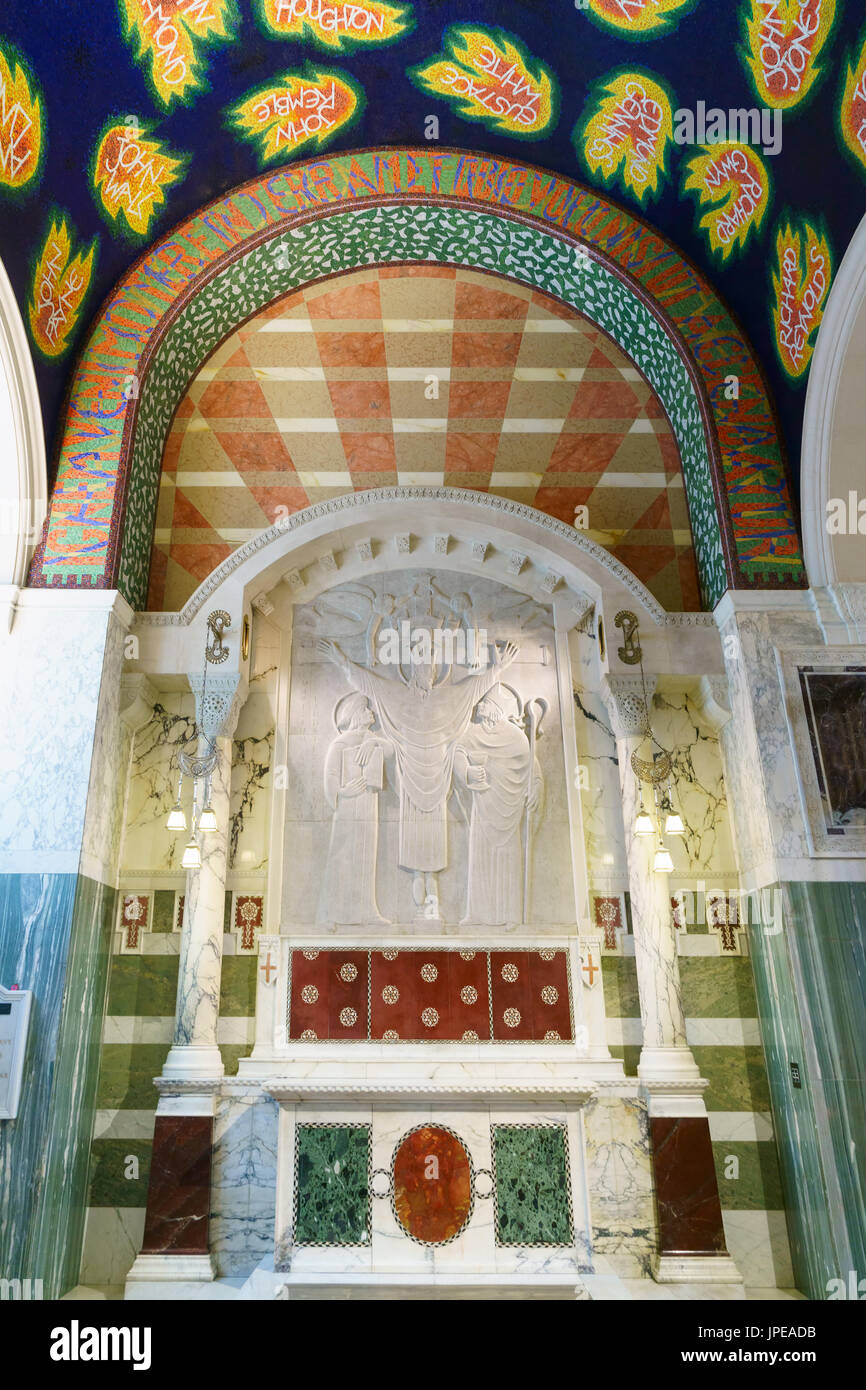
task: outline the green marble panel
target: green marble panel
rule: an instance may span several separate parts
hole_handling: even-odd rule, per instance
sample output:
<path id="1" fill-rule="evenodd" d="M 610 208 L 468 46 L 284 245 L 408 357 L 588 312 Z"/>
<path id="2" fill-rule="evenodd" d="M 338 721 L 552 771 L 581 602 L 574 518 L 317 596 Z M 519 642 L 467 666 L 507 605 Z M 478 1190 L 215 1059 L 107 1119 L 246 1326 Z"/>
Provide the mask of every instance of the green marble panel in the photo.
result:
<path id="1" fill-rule="evenodd" d="M 160 1017 L 175 1016 L 179 957 L 175 955 L 121 955 L 113 957 L 109 989 L 108 1014 L 114 1016 Z"/>
<path id="2" fill-rule="evenodd" d="M 749 930 L 750 948 L 765 1049 L 775 1131 L 778 1146 L 789 1238 L 796 1286 L 810 1298 L 826 1298 L 827 1280 L 838 1276 L 839 1262 L 828 1216 L 829 1206 L 819 1144 L 810 1068 L 802 1070 L 802 1087 L 796 1090 L 791 1083 L 790 1060 L 803 1060 L 805 1049 L 799 1003 L 792 968 L 787 931 L 774 934 L 765 933 L 758 924 Z"/>
<path id="3" fill-rule="evenodd" d="M 684 957 L 679 958 L 683 1008 L 686 1018 L 756 1018 L 757 1010 L 751 963 L 748 957 Z"/>
<path id="4" fill-rule="evenodd" d="M 777 1153 L 773 1140 L 754 1142 L 713 1142 L 713 1151 L 722 1209 L 730 1210 L 781 1210 L 784 1206 Z M 725 1175 L 734 1167 L 730 1162 L 733 1157 L 738 1161 L 737 1177 Z"/>
<path id="5" fill-rule="evenodd" d="M 370 1126 L 320 1126 L 298 1125 L 296 1132 L 296 1186 L 295 1241 L 297 1245 L 367 1245 L 370 1240 L 370 1197 L 369 1192 Z"/>
<path id="6" fill-rule="evenodd" d="M 146 1207 L 152 1147 L 152 1141 L 108 1138 L 100 1138 L 93 1141 L 91 1152 L 90 1189 L 89 1205 L 99 1207 Z M 138 1177 L 127 1177 L 131 1157 L 138 1160 Z"/>
<path id="7" fill-rule="evenodd" d="M 640 1017 L 640 1008 L 635 957 L 630 956 L 602 956 L 602 980 L 604 991 L 606 1012 L 609 1017 Z"/>
<path id="8" fill-rule="evenodd" d="M 559 1127 L 530 1127 L 501 1125 L 493 1127 L 494 1166 L 496 1181 L 495 1193 L 496 1237 L 498 1244 L 511 1246 L 568 1245 L 574 1241 L 569 1200 L 569 1179 L 565 1128 Z"/>
<path id="9" fill-rule="evenodd" d="M 155 890 L 151 926 L 152 932 L 170 933 L 174 930 L 175 908 L 175 892 L 168 890 Z"/>
<path id="10" fill-rule="evenodd" d="M 219 1049 L 223 1062 L 226 1076 L 233 1076 L 237 1074 L 239 1060 L 250 1055 L 254 1045 L 250 1044 L 220 1044 Z"/>
<path id="11" fill-rule="evenodd" d="M 158 1097 L 152 1079 L 160 1074 L 169 1050 L 170 1043 L 138 1044 L 107 1044 L 103 1046 L 96 1105 L 98 1109 L 131 1109 L 152 1110 L 156 1108 Z"/>
<path id="12" fill-rule="evenodd" d="M 87 1201 L 87 1181 L 102 1018 L 105 1006 L 112 927 L 116 911 L 116 890 L 81 875 L 0 875 L 0 979 L 35 991 L 20 1110 L 15 1120 L 0 1122 L 0 1274 L 5 1278 L 42 1278 L 46 1298 L 57 1298 L 77 1283 Z"/>
<path id="13" fill-rule="evenodd" d="M 814 1060 L 821 1091 L 821 1110 L 826 1119 L 819 1132 L 825 1169 L 832 1169 L 833 1207 L 838 1214 L 835 1244 L 840 1255 L 850 1251 L 850 1265 L 866 1278 L 866 1067 L 863 1060 L 866 1041 L 866 883 L 789 883 L 790 928 L 798 947 Z M 838 1223 L 839 1216 L 844 1223 L 844 1234 Z"/>
<path id="14" fill-rule="evenodd" d="M 223 955 L 220 1000 L 220 1015 L 224 1017 L 253 1017 L 255 1013 L 257 955 L 227 956 Z"/>
<path id="15" fill-rule="evenodd" d="M 625 1074 L 631 1077 L 637 1077 L 638 1066 L 641 1050 L 640 1045 L 611 1045 L 609 1049 L 611 1056 L 622 1060 Z"/>
<path id="16" fill-rule="evenodd" d="M 728 1046 L 695 1046 L 691 1049 L 702 1076 L 708 1079 L 709 1085 L 704 1095 L 707 1109 L 721 1111 L 766 1111 L 771 1108 L 766 1068 L 762 1048 L 752 1045 L 740 1048 Z"/>

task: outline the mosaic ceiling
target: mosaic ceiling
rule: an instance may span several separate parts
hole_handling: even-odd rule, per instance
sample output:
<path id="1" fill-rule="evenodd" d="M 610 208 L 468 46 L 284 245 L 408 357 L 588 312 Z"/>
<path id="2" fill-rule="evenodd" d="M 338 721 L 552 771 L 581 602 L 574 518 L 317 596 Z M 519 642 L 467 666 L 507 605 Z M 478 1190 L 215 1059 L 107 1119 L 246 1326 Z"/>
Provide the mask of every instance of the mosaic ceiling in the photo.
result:
<path id="1" fill-rule="evenodd" d="M 30 329 L 49 439 L 52 443 L 72 364 L 101 301 L 143 249 L 209 199 L 265 170 L 317 153 L 387 143 L 471 148 L 519 156 L 611 194 L 672 239 L 708 274 L 747 328 L 773 386 L 789 451 L 796 466 L 808 366 L 832 275 L 866 206 L 866 36 L 862 0 L 550 0 L 543 6 L 506 0 L 396 4 L 371 0 L 67 0 L 5 0 L 0 18 L 0 250 Z"/>
<path id="2" fill-rule="evenodd" d="M 634 365 L 595 325 L 542 295 L 494 277 L 463 270 L 394 267 L 344 276 L 283 298 L 227 338 L 197 376 L 175 415 L 163 460 L 147 607 L 175 611 L 230 552 L 282 516 L 347 491 L 401 484 L 465 487 L 527 503 L 581 529 L 626 564 L 669 611 L 701 608 L 679 452 L 662 408 Z"/>

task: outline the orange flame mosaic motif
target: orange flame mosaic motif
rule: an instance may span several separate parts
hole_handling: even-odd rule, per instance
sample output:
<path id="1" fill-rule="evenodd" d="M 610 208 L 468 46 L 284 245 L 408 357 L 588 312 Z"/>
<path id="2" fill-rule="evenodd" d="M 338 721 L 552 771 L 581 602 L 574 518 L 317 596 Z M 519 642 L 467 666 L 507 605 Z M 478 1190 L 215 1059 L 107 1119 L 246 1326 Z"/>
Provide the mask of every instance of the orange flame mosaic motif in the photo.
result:
<path id="1" fill-rule="evenodd" d="M 113 124 L 105 131 L 99 142 L 94 161 L 92 177 L 94 190 L 108 216 L 116 221 L 122 217 L 129 230 L 138 235 L 146 235 L 157 208 L 165 200 L 164 191 L 180 178 L 183 165 L 181 160 L 169 156 L 159 141 L 145 138 L 145 133 L 121 124 Z"/>
<path id="2" fill-rule="evenodd" d="M 17 190 L 28 183 L 38 170 L 42 149 L 42 106 L 39 96 L 31 89 L 24 69 L 5 54 L 0 47 L 0 184 Z"/>
<path id="3" fill-rule="evenodd" d="M 309 37 L 326 48 L 342 52 L 361 44 L 381 44 L 393 42 L 407 32 L 413 24 L 410 7 L 405 5 L 396 6 L 376 0 L 355 0 L 354 4 L 345 0 L 261 0 L 261 11 L 266 27 L 276 34 L 304 39 Z"/>
<path id="4" fill-rule="evenodd" d="M 149 63 L 152 82 L 157 98 L 167 107 L 176 99 L 183 101 L 202 85 L 203 78 L 198 70 L 203 44 L 216 40 L 225 40 L 231 37 L 230 25 L 235 17 L 234 0 L 120 0 L 128 37 L 138 36 L 139 44 L 138 58 Z"/>
<path id="5" fill-rule="evenodd" d="M 81 305 L 89 287 L 95 260 L 96 242 L 92 244 L 87 254 L 72 255 L 72 237 L 66 216 L 57 220 L 53 219 L 35 270 L 32 297 L 28 307 L 30 327 L 35 344 L 41 353 L 49 357 L 60 357 L 69 347 L 69 336 L 76 325 Z"/>
<path id="6" fill-rule="evenodd" d="M 832 30 L 836 15 L 836 0 L 747 0 L 744 14 L 747 43 L 746 58 L 759 99 L 770 107 L 788 109 L 798 105 L 809 93 L 823 70 L 818 61 Z"/>
<path id="7" fill-rule="evenodd" d="M 663 87 L 642 73 L 628 71 L 605 81 L 596 108 L 577 137 L 587 168 L 608 182 L 617 179 L 642 202 L 648 193 L 656 194 L 665 171 L 667 147 L 673 136 L 673 116 L 670 99 Z"/>
<path id="8" fill-rule="evenodd" d="M 693 8 L 695 0 L 589 0 L 588 8 L 591 14 L 602 23 L 622 33 L 643 37 L 648 37 L 660 34 L 675 24 L 683 13 Z"/>
<path id="9" fill-rule="evenodd" d="M 701 147 L 705 152 L 689 162 L 684 189 L 696 193 L 699 205 L 716 204 L 700 219 L 700 227 L 707 237 L 711 252 L 723 261 L 745 248 L 752 233 L 760 229 L 768 211 L 770 198 L 770 176 L 766 163 L 750 146 L 731 142 Z"/>
<path id="10" fill-rule="evenodd" d="M 803 222 L 798 229 L 789 223 L 779 231 L 776 243 L 777 267 L 772 276 L 775 299 L 773 318 L 778 353 L 783 369 L 789 377 L 795 380 L 803 376 L 812 358 L 815 335 L 823 317 L 823 308 L 832 280 L 832 258 L 828 241 L 808 222 Z"/>
<path id="11" fill-rule="evenodd" d="M 866 42 L 865 40 L 855 67 L 848 66 L 840 111 L 840 122 L 842 135 L 845 143 L 863 169 L 866 169 Z"/>
<path id="12" fill-rule="evenodd" d="M 258 91 L 233 108 L 232 117 L 244 138 L 258 141 L 262 160 L 266 162 L 292 155 L 307 145 L 321 148 L 342 129 L 354 121 L 362 110 L 363 96 L 360 88 L 345 75 L 308 67 L 308 74 L 286 73 L 278 84 Z"/>
<path id="13" fill-rule="evenodd" d="M 553 77 L 543 65 L 533 61 L 516 41 L 504 34 L 481 29 L 459 28 L 447 32 L 444 43 L 446 54 L 409 73 L 416 85 L 453 103 L 456 114 L 465 119 L 480 122 L 495 130 L 524 138 L 538 138 L 552 126 L 557 112 L 557 90 Z"/>

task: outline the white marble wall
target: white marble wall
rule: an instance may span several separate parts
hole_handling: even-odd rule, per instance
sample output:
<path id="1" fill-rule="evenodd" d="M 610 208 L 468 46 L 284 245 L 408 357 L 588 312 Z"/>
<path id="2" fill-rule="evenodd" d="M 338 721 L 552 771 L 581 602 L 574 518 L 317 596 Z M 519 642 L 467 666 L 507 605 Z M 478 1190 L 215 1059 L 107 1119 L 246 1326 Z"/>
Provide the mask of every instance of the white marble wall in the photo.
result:
<path id="1" fill-rule="evenodd" d="M 112 713 L 111 688 L 118 681 L 125 603 L 114 593 L 89 594 L 23 590 L 11 633 L 0 635 L 0 661 L 5 675 L 0 685 L 0 780 L 4 793 L 0 806 L 0 871 L 10 873 L 44 872 L 75 873 L 80 869 L 89 794 L 94 816 L 88 829 L 85 871 L 107 882 L 110 878 L 109 864 L 115 847 L 114 808 L 117 733 L 102 726 Z M 103 833 L 109 837 L 104 852 L 98 845 Z"/>
<path id="2" fill-rule="evenodd" d="M 651 706 L 651 726 L 660 744 L 673 753 L 673 789 L 675 804 L 685 824 L 685 836 L 665 839 L 676 866 L 669 880 L 671 894 L 681 888 L 694 889 L 700 879 L 710 887 L 737 887 L 737 873 L 721 750 L 718 737 L 700 713 L 695 697 L 679 689 L 670 689 L 661 676 Z M 597 690 L 597 642 L 590 634 L 574 633 L 571 639 L 578 752 L 583 773 L 582 801 L 591 891 L 603 894 L 618 893 L 628 888 L 622 796 L 618 771 L 616 742 L 606 707 Z"/>
<path id="3" fill-rule="evenodd" d="M 570 637 L 574 686 L 575 720 L 579 762 L 582 775 L 580 789 L 590 889 L 603 894 L 622 892 L 628 887 L 628 880 L 620 785 L 615 738 L 605 704 L 598 692 L 598 659 L 597 638 L 586 633 L 574 632 Z"/>
<path id="4" fill-rule="evenodd" d="M 194 697 L 190 693 L 164 692 L 158 693 L 151 716 L 136 735 L 131 761 L 121 868 L 125 883 L 131 886 L 137 876 L 167 879 L 166 886 L 183 887 L 185 875 L 180 862 L 187 836 L 166 831 L 165 821 L 176 797 L 179 771 L 178 754 L 185 747 L 191 751 L 195 719 Z M 244 890 L 263 887 L 267 867 L 270 813 L 270 773 L 274 735 L 273 693 L 254 686 L 241 712 L 233 741 L 229 833 L 229 886 Z M 189 821 L 192 787 L 186 778 L 182 800 Z"/>
<path id="5" fill-rule="evenodd" d="M 816 620 L 805 611 L 736 611 L 729 598 L 720 607 L 721 631 L 733 715 L 722 734 L 729 794 L 736 822 L 737 854 L 741 875 L 755 875 L 766 883 L 776 879 L 812 877 L 812 872 L 803 873 L 802 861 L 808 859 L 809 847 L 800 801 L 797 776 L 773 647 L 820 646 L 823 640 Z M 781 861 L 801 861 L 786 871 Z"/>

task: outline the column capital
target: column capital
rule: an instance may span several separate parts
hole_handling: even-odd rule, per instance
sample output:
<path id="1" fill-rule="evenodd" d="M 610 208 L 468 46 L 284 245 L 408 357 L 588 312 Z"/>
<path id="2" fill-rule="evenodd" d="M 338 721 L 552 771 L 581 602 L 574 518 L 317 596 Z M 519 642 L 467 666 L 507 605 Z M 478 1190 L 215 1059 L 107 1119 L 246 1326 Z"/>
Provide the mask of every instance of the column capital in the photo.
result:
<path id="1" fill-rule="evenodd" d="M 638 676 L 607 675 L 603 678 L 601 685 L 601 694 L 609 713 L 616 738 L 645 736 L 649 731 L 649 709 L 657 680 L 653 674 L 644 681 Z"/>
<path id="2" fill-rule="evenodd" d="M 148 677 L 142 673 L 131 673 L 121 676 L 120 684 L 120 707 L 119 712 L 122 723 L 134 734 L 146 724 L 152 715 L 157 695 Z"/>
<path id="3" fill-rule="evenodd" d="M 722 675 L 704 675 L 699 682 L 696 692 L 696 701 L 700 713 L 717 735 L 731 719 L 729 689 L 727 677 Z"/>
<path id="4" fill-rule="evenodd" d="M 239 672 L 213 672 L 209 671 L 205 674 L 189 674 L 188 680 L 196 701 L 196 721 L 201 734 L 211 745 L 220 737 L 231 737 L 235 730 L 240 712 L 248 693 L 248 682 Z"/>

